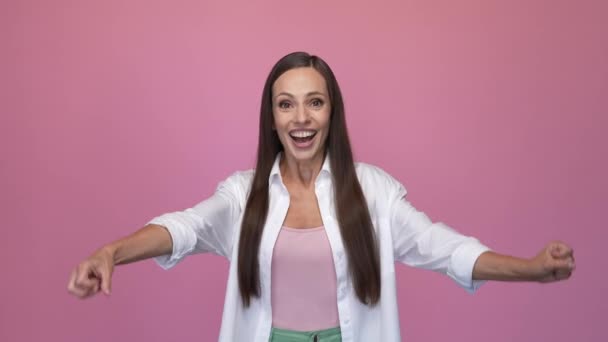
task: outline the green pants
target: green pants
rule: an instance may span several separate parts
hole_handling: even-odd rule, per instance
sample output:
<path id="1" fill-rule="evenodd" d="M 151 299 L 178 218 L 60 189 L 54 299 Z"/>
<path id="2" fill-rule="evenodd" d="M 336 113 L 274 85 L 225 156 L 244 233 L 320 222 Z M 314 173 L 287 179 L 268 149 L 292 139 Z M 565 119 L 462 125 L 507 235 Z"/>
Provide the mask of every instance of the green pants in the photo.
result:
<path id="1" fill-rule="evenodd" d="M 341 332 L 339 327 L 313 331 L 306 331 L 302 332 L 275 328 L 273 326 L 270 336 L 270 342 L 341 342 Z"/>

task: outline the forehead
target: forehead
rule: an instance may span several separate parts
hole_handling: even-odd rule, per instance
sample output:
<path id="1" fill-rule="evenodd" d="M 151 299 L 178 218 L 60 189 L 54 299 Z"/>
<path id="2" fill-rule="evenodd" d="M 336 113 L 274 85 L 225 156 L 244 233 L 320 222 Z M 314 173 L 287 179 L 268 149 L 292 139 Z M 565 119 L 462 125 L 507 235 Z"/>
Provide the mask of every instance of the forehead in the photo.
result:
<path id="1" fill-rule="evenodd" d="M 284 73 L 277 79 L 273 85 L 273 94 L 276 94 L 280 92 L 286 92 L 295 95 L 302 95 L 313 91 L 317 91 L 326 94 L 326 85 L 325 80 L 321 74 L 315 69 L 311 67 L 302 67 L 300 68 L 290 69 Z"/>

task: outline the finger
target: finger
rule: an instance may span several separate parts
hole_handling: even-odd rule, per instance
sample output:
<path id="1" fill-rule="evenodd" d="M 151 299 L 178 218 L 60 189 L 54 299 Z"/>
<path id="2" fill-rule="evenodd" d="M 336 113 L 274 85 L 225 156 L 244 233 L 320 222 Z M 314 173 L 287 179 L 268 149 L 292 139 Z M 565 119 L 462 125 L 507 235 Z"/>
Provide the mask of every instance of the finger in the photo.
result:
<path id="1" fill-rule="evenodd" d="M 74 268 L 71 273 L 68 282 L 68 286 L 67 284 L 68 291 L 72 289 L 76 278 L 76 271 Z"/>
<path id="2" fill-rule="evenodd" d="M 553 265 L 554 271 L 561 272 L 569 272 L 573 270 L 574 269 L 574 265 L 573 261 L 569 258 L 565 259 L 563 259 L 555 260 Z"/>
<path id="3" fill-rule="evenodd" d="M 74 288 L 77 289 L 85 291 L 88 290 L 88 279 L 87 281 L 85 277 L 83 280 L 83 275 L 84 271 L 83 271 L 82 267 L 78 267 L 75 272 L 75 277 L 73 285 Z"/>
<path id="4" fill-rule="evenodd" d="M 576 261 L 574 259 L 574 255 L 572 255 L 572 265 L 576 266 Z"/>
<path id="5" fill-rule="evenodd" d="M 559 258 L 563 258 L 569 256 L 571 256 L 573 252 L 572 248 L 565 244 L 558 241 L 552 250 L 552 255 L 555 257 Z"/>
<path id="6" fill-rule="evenodd" d="M 95 281 L 94 280 L 90 278 L 91 272 L 87 264 L 84 266 L 79 268 L 76 280 L 75 286 L 82 289 L 87 290 L 88 290 L 95 285 Z"/>
<path id="7" fill-rule="evenodd" d="M 74 286 L 70 289 L 70 293 L 71 293 L 81 299 L 86 298 L 87 295 L 89 291 L 86 289 L 85 289 L 78 287 Z"/>
<path id="8" fill-rule="evenodd" d="M 573 257 L 572 257 L 570 261 L 570 263 L 571 271 L 572 271 L 576 268 L 576 264 Z"/>
<path id="9" fill-rule="evenodd" d="M 554 274 L 555 275 L 555 279 L 559 281 L 559 280 L 563 280 L 569 278 L 571 274 L 571 272 L 569 271 L 559 271 Z"/>
<path id="10" fill-rule="evenodd" d="M 83 279 L 78 279 L 75 284 L 76 287 L 84 290 L 88 290 L 95 286 L 95 281 L 94 279 L 86 278 L 81 278 Z"/>
<path id="11" fill-rule="evenodd" d="M 101 278 L 101 288 L 106 295 L 110 295 L 111 291 L 111 277 L 110 270 L 104 267 L 97 269 L 98 273 Z"/>
<path id="12" fill-rule="evenodd" d="M 80 289 L 79 289 L 75 286 L 77 274 L 77 270 L 75 268 L 71 273 L 67 288 L 69 293 L 71 293 L 78 296 L 81 291 Z"/>
<path id="13" fill-rule="evenodd" d="M 95 278 L 94 279 L 94 285 L 91 289 L 93 294 L 94 293 L 97 293 L 101 287 L 101 281 L 99 279 Z"/>
<path id="14" fill-rule="evenodd" d="M 549 250 L 552 257 L 557 258 L 558 258 L 561 252 L 561 246 L 557 244 L 555 245 L 550 246 Z"/>
<path id="15" fill-rule="evenodd" d="M 78 283 L 78 279 L 80 276 L 81 272 L 78 272 L 78 267 L 72 271 L 69 282 L 68 287 L 68 292 L 82 299 L 86 298 L 90 296 L 95 293 L 94 288 L 99 286 L 99 281 L 95 278 L 86 281 L 91 282 L 90 286 L 82 283 Z"/>
<path id="16" fill-rule="evenodd" d="M 95 279 L 95 283 L 87 292 L 85 296 L 85 297 L 89 297 L 94 295 L 99 292 L 100 286 L 100 281 L 97 279 Z"/>

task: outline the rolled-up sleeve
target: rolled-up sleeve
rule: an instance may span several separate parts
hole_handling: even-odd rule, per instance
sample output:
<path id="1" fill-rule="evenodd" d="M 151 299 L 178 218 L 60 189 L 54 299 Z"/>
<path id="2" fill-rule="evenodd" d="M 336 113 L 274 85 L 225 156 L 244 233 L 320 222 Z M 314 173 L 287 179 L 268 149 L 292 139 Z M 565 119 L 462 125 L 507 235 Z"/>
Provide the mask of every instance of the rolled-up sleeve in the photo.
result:
<path id="1" fill-rule="evenodd" d="M 153 258 L 162 269 L 171 269 L 188 255 L 192 254 L 210 252 L 225 257 L 229 259 L 232 248 L 234 226 L 238 219 L 239 211 L 239 206 L 233 185 L 229 178 L 219 184 L 214 194 L 210 197 L 191 208 L 180 211 L 166 213 L 150 220 L 147 224 L 155 224 L 165 227 L 170 234 L 173 244 L 172 253 Z"/>
<path id="2" fill-rule="evenodd" d="M 395 182 L 390 200 L 391 229 L 393 237 L 395 259 L 407 265 L 436 271 L 447 275 L 472 295 L 486 280 L 472 280 L 473 269 L 478 257 L 484 252 L 491 250 L 473 237 L 463 235 L 450 227 L 440 222 L 433 223 L 425 213 L 417 210 L 405 199 L 406 190 L 400 183 Z"/>

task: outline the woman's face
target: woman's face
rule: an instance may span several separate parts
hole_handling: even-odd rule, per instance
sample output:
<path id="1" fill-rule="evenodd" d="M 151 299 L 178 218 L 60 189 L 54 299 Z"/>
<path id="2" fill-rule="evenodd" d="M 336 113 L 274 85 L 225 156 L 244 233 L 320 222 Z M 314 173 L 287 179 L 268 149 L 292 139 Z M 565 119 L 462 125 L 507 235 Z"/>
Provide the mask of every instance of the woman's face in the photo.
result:
<path id="1" fill-rule="evenodd" d="M 321 74 L 312 67 L 302 67 L 289 70 L 281 75 L 273 84 L 272 93 L 274 125 L 272 129 L 275 129 L 282 144 L 287 158 L 299 161 L 312 160 L 320 156 L 322 158 L 325 144 L 329 130 L 331 108 L 325 80 Z"/>

